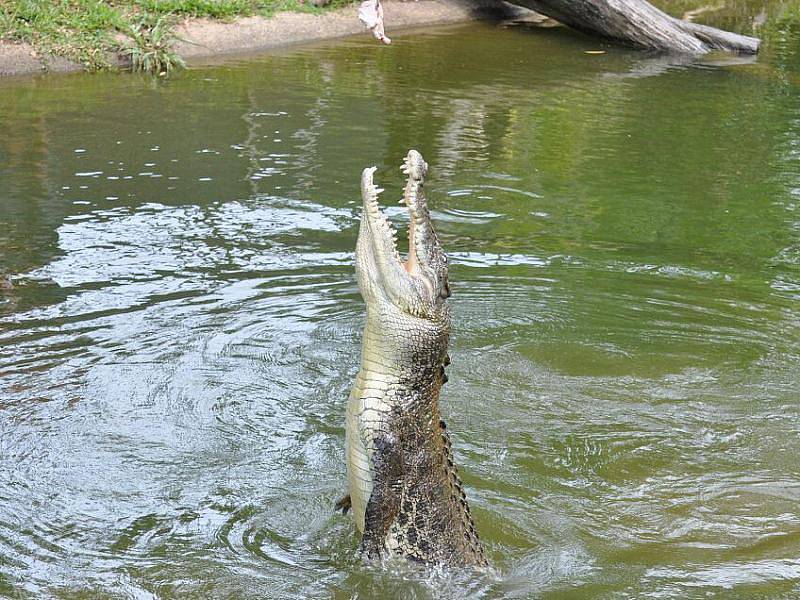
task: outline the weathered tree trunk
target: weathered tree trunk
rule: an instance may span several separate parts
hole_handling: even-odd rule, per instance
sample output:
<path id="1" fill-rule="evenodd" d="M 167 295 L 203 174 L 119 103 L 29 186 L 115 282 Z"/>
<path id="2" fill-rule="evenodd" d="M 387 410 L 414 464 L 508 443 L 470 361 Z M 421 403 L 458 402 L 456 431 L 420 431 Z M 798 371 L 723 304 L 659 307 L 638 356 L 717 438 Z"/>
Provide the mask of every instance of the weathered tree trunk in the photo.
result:
<path id="1" fill-rule="evenodd" d="M 753 54 L 758 52 L 760 40 L 756 38 L 740 35 L 674 18 L 643 0 L 507 0 L 513 4 L 524 6 L 554 19 L 572 28 L 639 47 L 656 50 L 695 53 L 705 53 L 714 49 Z"/>

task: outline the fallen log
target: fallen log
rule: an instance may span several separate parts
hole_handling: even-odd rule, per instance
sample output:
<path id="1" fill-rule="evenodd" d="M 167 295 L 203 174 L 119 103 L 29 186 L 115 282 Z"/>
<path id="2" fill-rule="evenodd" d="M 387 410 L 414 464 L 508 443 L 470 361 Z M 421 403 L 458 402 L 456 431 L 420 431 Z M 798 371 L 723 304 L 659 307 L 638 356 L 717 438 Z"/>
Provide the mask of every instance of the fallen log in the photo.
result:
<path id="1" fill-rule="evenodd" d="M 760 43 L 760 39 L 730 32 L 674 18 L 644 0 L 509 0 L 514 4 L 520 5 L 550 17 L 572 28 L 637 47 L 662 51 L 702 54 L 715 49 L 748 54 L 757 54 Z"/>
<path id="2" fill-rule="evenodd" d="M 696 54 L 703 54 L 713 50 L 722 50 L 746 54 L 757 54 L 760 43 L 760 39 L 730 32 L 674 18 L 643 0 L 506 0 L 510 3 L 531 9 L 575 29 L 625 44 L 650 50 Z M 383 12 L 379 0 L 364 0 L 359 10 L 359 17 L 376 38 L 386 43 L 391 42 L 384 32 Z"/>

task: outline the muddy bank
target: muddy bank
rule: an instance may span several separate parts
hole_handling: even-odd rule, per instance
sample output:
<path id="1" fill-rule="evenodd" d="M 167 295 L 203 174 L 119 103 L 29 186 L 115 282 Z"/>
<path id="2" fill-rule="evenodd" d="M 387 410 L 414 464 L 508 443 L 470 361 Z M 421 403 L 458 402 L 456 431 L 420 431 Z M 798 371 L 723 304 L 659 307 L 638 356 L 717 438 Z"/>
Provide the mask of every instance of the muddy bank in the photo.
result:
<path id="1" fill-rule="evenodd" d="M 356 16 L 357 4 L 318 15 L 292 12 L 283 12 L 269 18 L 259 17 L 244 17 L 228 23 L 206 19 L 192 19 L 184 21 L 177 29 L 178 36 L 184 40 L 176 45 L 177 52 L 189 62 L 221 56 L 250 53 L 282 46 L 358 34 L 369 36 Z M 520 15 L 526 11 L 497 0 L 422 0 L 411 2 L 388 0 L 384 5 L 386 20 L 392 32 L 413 27 L 460 22 L 469 20 L 507 18 Z M 81 64 L 60 57 L 39 55 L 31 45 L 6 42 L 0 42 L 0 76 L 28 74 L 44 72 L 65 72 L 83 70 Z M 108 57 L 111 64 L 123 67 L 127 64 L 121 56 Z"/>
<path id="2" fill-rule="evenodd" d="M 81 70 L 82 65 L 58 56 L 47 56 L 38 54 L 32 45 L 24 43 L 13 43 L 5 41 L 0 41 L 0 76 L 18 75 L 45 72 L 65 72 Z"/>

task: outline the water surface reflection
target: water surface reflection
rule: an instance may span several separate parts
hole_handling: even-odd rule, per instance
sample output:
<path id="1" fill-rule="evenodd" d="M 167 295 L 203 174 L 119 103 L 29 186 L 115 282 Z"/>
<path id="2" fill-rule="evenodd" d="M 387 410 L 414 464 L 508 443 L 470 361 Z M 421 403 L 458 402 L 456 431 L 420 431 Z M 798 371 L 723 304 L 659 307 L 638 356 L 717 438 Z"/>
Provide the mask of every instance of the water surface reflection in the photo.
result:
<path id="1" fill-rule="evenodd" d="M 0 295 L 0 595 L 23 598 L 320 597 L 684 597 L 695 594 L 792 595 L 800 584 L 797 451 L 800 348 L 798 225 L 798 81 L 783 45 L 754 64 L 667 61 L 609 47 L 604 55 L 585 55 L 597 42 L 568 34 L 474 24 L 399 35 L 388 53 L 361 38 L 277 53 L 255 60 L 193 70 L 160 86 L 119 75 L 75 76 L 2 84 L 0 99 L 11 118 L 2 125 L 0 264 L 14 284 Z M 454 348 L 444 406 L 478 525 L 498 570 L 492 574 L 416 573 L 399 564 L 377 571 L 357 561 L 352 524 L 331 510 L 344 487 L 343 405 L 357 367 L 363 312 L 350 264 L 358 223 L 358 172 L 375 163 L 389 203 L 402 184 L 398 163 L 409 146 L 420 149 L 432 165 L 430 192 L 441 239 L 453 261 Z"/>

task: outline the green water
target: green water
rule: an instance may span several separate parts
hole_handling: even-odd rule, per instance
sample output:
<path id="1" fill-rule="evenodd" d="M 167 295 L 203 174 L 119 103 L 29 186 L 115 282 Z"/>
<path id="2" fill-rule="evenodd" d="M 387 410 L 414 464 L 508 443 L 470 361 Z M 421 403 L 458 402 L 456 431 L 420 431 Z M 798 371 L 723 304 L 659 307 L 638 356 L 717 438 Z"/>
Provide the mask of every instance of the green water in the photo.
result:
<path id="1" fill-rule="evenodd" d="M 364 36 L 191 70 L 167 82 L 111 74 L 0 80 L 0 268 L 14 287 L 0 291 L 0 598 L 800 598 L 800 61 L 799 27 L 779 21 L 784 5 L 770 4 L 770 43 L 756 62 L 718 56 L 693 61 L 643 55 L 563 31 L 474 24 L 395 34 L 389 48 Z M 488 574 L 430 572 L 364 565 L 357 557 L 353 524 L 331 508 L 345 488 L 343 453 L 345 399 L 358 366 L 363 307 L 355 285 L 352 256 L 359 221 L 359 171 L 374 164 L 391 216 L 402 228 L 400 161 L 409 147 L 419 148 L 431 166 L 429 194 L 442 243 L 452 259 L 453 349 L 443 406 L 477 525 L 496 570 Z M 739 3 L 710 17 L 743 31 L 761 5 Z"/>

